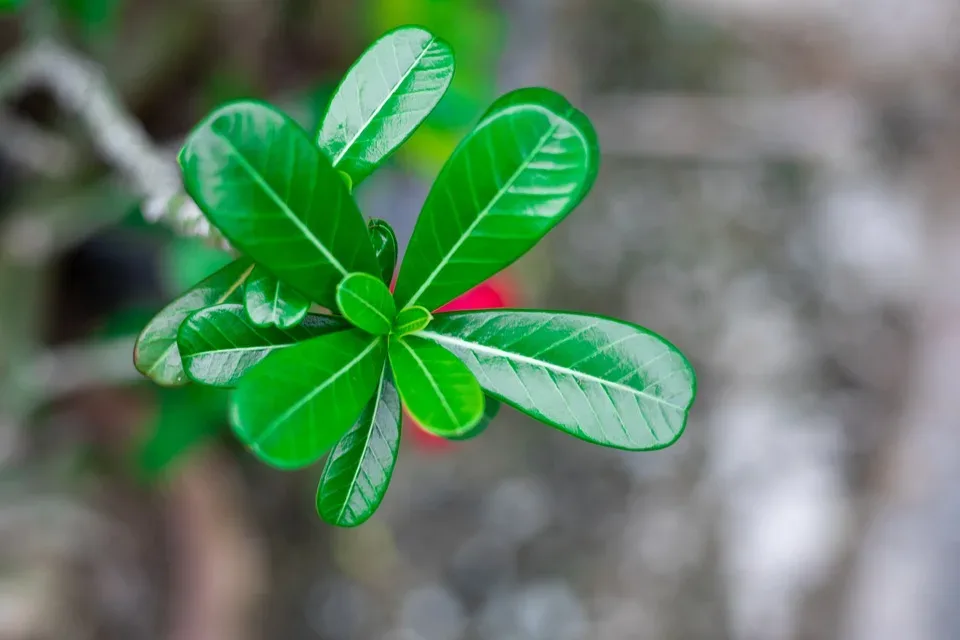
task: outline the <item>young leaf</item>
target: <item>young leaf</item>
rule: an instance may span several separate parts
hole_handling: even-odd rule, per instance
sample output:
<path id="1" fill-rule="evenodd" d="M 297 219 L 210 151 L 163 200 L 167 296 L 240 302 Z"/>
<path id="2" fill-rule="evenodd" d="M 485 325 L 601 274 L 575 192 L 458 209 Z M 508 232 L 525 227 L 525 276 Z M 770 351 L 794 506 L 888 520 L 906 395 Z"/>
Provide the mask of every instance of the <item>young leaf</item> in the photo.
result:
<path id="1" fill-rule="evenodd" d="M 389 368 L 385 360 L 377 391 L 364 409 L 359 419 L 341 439 L 327 459 L 317 490 L 317 511 L 323 520 L 335 526 L 354 527 L 363 523 L 376 511 L 387 489 L 398 454 L 401 430 L 401 403 L 390 377 Z"/>
<path id="2" fill-rule="evenodd" d="M 354 273 L 344 278 L 337 289 L 337 305 L 344 317 L 357 327 L 375 335 L 385 335 L 390 332 L 396 309 L 392 295 L 383 282 L 375 277 L 365 273 Z"/>
<path id="3" fill-rule="evenodd" d="M 452 353 L 435 343 L 416 336 L 397 337 L 392 335 L 389 340 L 389 357 L 398 390 L 408 412 L 426 431 L 442 437 L 450 437 L 467 433 L 482 419 L 484 408 L 483 393 L 475 377 L 465 365 Z"/>
<path id="4" fill-rule="evenodd" d="M 496 101 L 474 130 L 458 146 L 433 185 L 416 224 L 395 289 L 398 307 L 417 305 L 434 310 L 516 261 L 572 210 L 591 187 L 599 165 L 596 135 L 588 119 L 559 95 L 543 88 L 517 90 Z"/>
<path id="5" fill-rule="evenodd" d="M 387 222 L 377 219 L 371 219 L 368 224 L 368 229 L 380 269 L 381 278 L 385 284 L 389 285 L 392 281 L 398 255 L 398 244 L 393 230 Z"/>
<path id="6" fill-rule="evenodd" d="M 264 462 L 281 469 L 296 469 L 312 464 L 337 442 L 357 419 L 375 391 L 386 355 L 385 339 L 354 329 L 321 336 L 275 352 L 251 369 L 241 378 L 233 395 L 230 416 L 234 432 L 247 447 Z"/>
<path id="7" fill-rule="evenodd" d="M 349 175 L 354 185 L 358 184 L 406 140 L 433 109 L 446 91 L 454 72 L 454 55 L 446 43 L 422 28 L 409 26 L 396 29 L 384 35 L 366 50 L 345 76 L 333 97 L 319 130 L 318 143 L 334 166 Z"/>
<path id="8" fill-rule="evenodd" d="M 484 412 L 480 421 L 471 429 L 467 432 L 461 435 L 448 436 L 448 440 L 463 441 L 475 438 L 484 432 L 499 412 L 501 405 L 500 401 L 492 397 L 484 395 Z"/>
<path id="9" fill-rule="evenodd" d="M 286 329 L 271 327 L 262 328 L 255 326 L 247 316 L 242 305 L 232 304 L 209 307 L 193 314 L 179 327 L 178 346 L 186 373 L 194 382 L 217 387 L 233 387 L 247 371 L 275 351 L 326 334 L 349 329 L 349 325 L 341 319 L 329 316 L 309 314 L 299 326 Z"/>
<path id="10" fill-rule="evenodd" d="M 134 349 L 134 363 L 137 370 L 161 386 L 180 386 L 188 383 L 177 344 L 177 333 L 181 324 L 192 313 L 202 308 L 227 302 L 242 302 L 242 285 L 253 269 L 253 265 L 248 259 L 238 259 L 202 281 L 189 291 L 174 301 L 157 314 L 140 333 Z"/>
<path id="11" fill-rule="evenodd" d="M 478 378 L 485 391 L 520 410 L 574 436 L 596 444 L 630 450 L 660 449 L 673 443 L 684 429 L 696 392 L 696 379 L 691 365 L 673 345 L 648 330 L 616 320 L 577 314 L 530 311 L 480 311 L 437 314 L 429 329 L 416 335 L 445 347 L 458 356 Z"/>
<path id="12" fill-rule="evenodd" d="M 427 327 L 432 319 L 432 314 L 425 307 L 416 306 L 405 308 L 397 314 L 394 321 L 392 332 L 396 335 L 400 336 L 419 331 Z"/>
<path id="13" fill-rule="evenodd" d="M 253 324 L 260 327 L 275 326 L 284 329 L 293 327 L 300 323 L 306 315 L 310 307 L 310 301 L 296 290 L 284 284 L 264 268 L 257 265 L 245 285 L 245 309 Z"/>
<path id="14" fill-rule="evenodd" d="M 223 106 L 205 118 L 190 134 L 179 156 L 186 189 L 209 219 L 231 243 L 286 284 L 329 309 L 334 307 L 336 284 L 350 272 L 379 273 L 372 246 L 361 215 L 340 175 L 313 143 L 307 133 L 285 115 L 262 103 L 242 100 Z"/>

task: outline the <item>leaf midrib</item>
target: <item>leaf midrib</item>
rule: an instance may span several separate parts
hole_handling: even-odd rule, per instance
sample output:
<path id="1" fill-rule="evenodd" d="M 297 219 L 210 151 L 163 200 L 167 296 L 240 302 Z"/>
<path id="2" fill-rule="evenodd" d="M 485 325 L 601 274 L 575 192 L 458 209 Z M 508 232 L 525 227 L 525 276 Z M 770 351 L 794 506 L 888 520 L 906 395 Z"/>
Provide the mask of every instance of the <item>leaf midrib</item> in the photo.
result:
<path id="1" fill-rule="evenodd" d="M 414 349 L 402 339 L 398 339 L 397 343 L 404 347 L 410 354 L 424 374 L 440 401 L 452 423 L 456 425 L 458 421 L 456 416 L 439 387 L 436 383 L 434 377 L 427 368 L 420 357 L 416 353 Z"/>
<path id="2" fill-rule="evenodd" d="M 343 516 L 346 511 L 356 487 L 357 479 L 366 456 L 368 446 L 375 428 L 379 407 L 382 401 L 382 394 L 386 376 L 387 366 L 387 360 L 385 359 L 379 382 L 376 389 L 373 409 L 372 411 L 370 424 L 361 451 L 359 463 L 357 465 L 352 479 L 345 494 L 343 502 L 337 516 L 337 523 L 343 522 Z"/>
<path id="3" fill-rule="evenodd" d="M 408 69 L 390 89 L 387 95 L 357 131 L 349 142 L 345 143 L 343 149 L 337 154 L 332 162 L 333 167 L 337 168 L 339 164 L 353 145 L 376 118 L 386 105 L 395 95 L 396 90 L 409 78 L 430 49 L 437 40 L 437 36 L 433 36 L 413 62 Z M 397 51 L 394 47 L 394 55 Z"/>
<path id="4" fill-rule="evenodd" d="M 318 394 L 328 387 L 350 370 L 359 362 L 368 355 L 371 350 L 377 345 L 381 338 L 377 337 L 353 359 L 318 385 L 274 420 L 268 428 L 253 440 L 251 446 L 255 451 L 260 452 L 260 447 L 263 442 L 273 435 L 279 426 L 311 400 Z"/>
<path id="5" fill-rule="evenodd" d="M 273 298 L 271 313 L 271 317 L 274 324 L 279 325 L 280 321 L 278 310 L 278 306 L 280 298 L 280 282 L 279 278 L 276 278 L 275 286 L 275 290 Z"/>
<path id="6" fill-rule="evenodd" d="M 516 170 L 479 214 L 475 220 L 466 228 L 461 236 L 425 280 L 416 292 L 404 306 L 404 308 L 413 307 L 433 281 L 446 266 L 455 254 L 471 235 L 476 228 L 489 214 L 492 209 L 513 185 L 520 176 L 529 166 L 533 162 L 533 158 L 542 150 L 546 143 L 560 127 L 566 121 L 557 114 L 550 114 L 558 119 L 540 139 L 532 152 L 527 155 L 523 162 Z M 495 120 L 489 120 L 488 126 L 492 125 Z"/>
<path id="7" fill-rule="evenodd" d="M 389 330 L 391 323 L 391 319 L 379 309 L 362 296 L 347 288 L 342 289 L 343 295 L 347 295 L 351 296 L 383 320 L 387 330 Z"/>
<path id="8" fill-rule="evenodd" d="M 298 218 L 286 203 L 282 200 L 269 183 L 265 181 L 230 139 L 218 133 L 213 133 L 220 139 L 233 151 L 241 165 L 258 185 L 279 208 L 284 215 L 323 255 L 326 260 L 344 276 L 348 274 L 347 270 L 324 244 L 303 221 Z M 312 179 L 316 182 L 316 175 Z"/>
<path id="9" fill-rule="evenodd" d="M 683 407 L 676 405 L 643 391 L 616 382 L 605 380 L 594 375 L 520 354 L 507 351 L 501 349 L 430 331 L 420 331 L 414 335 L 432 340 L 439 343 L 444 343 L 466 349 L 504 358 L 521 363 L 529 364 L 611 388 L 644 398 L 678 411 L 684 411 Z"/>
<path id="10" fill-rule="evenodd" d="M 254 269 L 255 264 L 251 264 L 238 278 L 216 301 L 212 306 L 221 304 L 229 298 L 246 280 Z M 165 362 L 171 351 L 178 348 L 178 344 L 176 335 L 172 342 L 157 360 L 147 370 L 147 375 L 151 377 L 160 363 Z"/>

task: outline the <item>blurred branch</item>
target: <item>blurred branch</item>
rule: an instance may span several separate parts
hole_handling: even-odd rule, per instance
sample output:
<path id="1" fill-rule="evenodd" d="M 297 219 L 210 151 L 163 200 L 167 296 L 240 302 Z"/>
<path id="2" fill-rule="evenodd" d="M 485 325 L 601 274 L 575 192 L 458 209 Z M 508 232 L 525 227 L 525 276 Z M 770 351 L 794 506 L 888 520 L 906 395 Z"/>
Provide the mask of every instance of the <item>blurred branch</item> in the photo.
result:
<path id="1" fill-rule="evenodd" d="M 0 129 L 3 133 L 0 137 L 0 151 L 30 171 L 50 179 L 62 180 L 75 173 L 79 165 L 78 155 L 73 147 L 66 140 L 55 134 L 46 131 L 25 119 L 21 119 L 7 112 L 0 111 Z"/>
<path id="2" fill-rule="evenodd" d="M 843 169 L 860 166 L 866 157 L 864 143 L 870 122 L 861 106 L 855 101 L 837 94 L 809 93 L 804 94 L 764 97 L 726 97 L 683 95 L 609 95 L 587 100 L 585 111 L 596 125 L 602 150 L 608 155 L 733 162 L 775 158 L 796 159 Z"/>
<path id="3" fill-rule="evenodd" d="M 114 180 L 106 179 L 79 190 L 62 191 L 52 187 L 45 187 L 41 196 L 17 204 L 0 224 L 0 265 L 13 264 L 24 266 L 44 265 L 58 253 L 87 239 L 105 227 L 118 221 L 138 200 Z"/>
<path id="4" fill-rule="evenodd" d="M 194 202 L 183 193 L 175 161 L 151 140 L 137 119 L 124 107 L 98 67 L 78 54 L 51 40 L 42 40 L 14 54 L 0 70 L 0 99 L 8 99 L 30 88 L 45 87 L 64 109 L 77 115 L 86 128 L 95 146 L 109 163 L 113 165 L 143 200 L 142 211 L 147 221 L 167 223 L 182 235 L 202 237 L 226 248 L 226 243 L 210 225 Z"/>
<path id="5" fill-rule="evenodd" d="M 124 336 L 90 343 L 60 347 L 40 354 L 18 373 L 23 384 L 32 386 L 31 395 L 49 398 L 65 395 L 93 387 L 115 386 L 142 381 L 142 376 L 131 366 L 131 356 L 137 336 Z"/>
<path id="6" fill-rule="evenodd" d="M 173 640 L 240 640 L 257 635 L 249 628 L 265 576 L 265 566 L 258 542 L 251 532 L 251 524 L 244 508 L 244 492 L 225 460 L 214 450 L 207 448 L 192 455 L 190 460 L 171 478 L 167 488 L 168 514 L 179 560 L 172 568 L 175 598 L 172 603 L 172 627 L 168 636 Z"/>

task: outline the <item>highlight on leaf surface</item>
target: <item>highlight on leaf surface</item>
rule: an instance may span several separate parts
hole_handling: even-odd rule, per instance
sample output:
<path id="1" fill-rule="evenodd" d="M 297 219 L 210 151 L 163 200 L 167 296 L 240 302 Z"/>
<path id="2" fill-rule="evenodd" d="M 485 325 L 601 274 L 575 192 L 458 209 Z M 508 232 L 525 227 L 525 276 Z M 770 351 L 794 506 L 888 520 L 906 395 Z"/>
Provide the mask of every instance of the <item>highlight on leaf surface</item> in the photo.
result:
<path id="1" fill-rule="evenodd" d="M 371 240 L 380 269 L 379 275 L 384 283 L 389 285 L 392 281 L 398 258 L 398 243 L 392 227 L 385 221 L 378 219 L 371 219 L 368 223 L 368 228 Z"/>
<path id="2" fill-rule="evenodd" d="M 377 390 L 357 421 L 340 440 L 328 457 L 319 482 L 316 501 L 318 513 L 324 521 L 335 526 L 352 527 L 362 524 L 377 510 L 385 494 L 396 462 L 401 436 L 401 405 L 399 397 L 391 379 L 389 367 L 384 361 Z"/>
<path id="3" fill-rule="evenodd" d="M 300 323 L 306 315 L 310 307 L 310 301 L 300 293 L 282 282 L 262 267 L 256 266 L 246 282 L 244 290 L 245 308 L 250 320 L 255 326 L 262 327 L 274 326 L 285 329 L 293 327 Z"/>
<path id="4" fill-rule="evenodd" d="M 398 312 L 394 320 L 392 333 L 396 335 L 401 336 L 423 330 L 429 325 L 433 315 L 425 307 L 413 306 L 402 310 Z"/>
<path id="5" fill-rule="evenodd" d="M 311 314 L 306 316 L 301 325 L 287 329 L 272 327 L 258 327 L 248 318 L 241 304 L 228 304 L 209 307 L 192 314 L 180 327 L 177 342 L 186 373 L 194 382 L 215 387 L 233 387 L 246 372 L 273 352 L 322 335 L 350 329 L 350 325 L 341 319 L 329 316 Z"/>
<path id="6" fill-rule="evenodd" d="M 335 167 L 350 176 L 354 186 L 359 184 L 408 138 L 434 108 L 446 92 L 454 73 L 454 54 L 444 41 L 420 27 L 406 26 L 388 32 L 367 49 L 346 74 L 334 95 L 320 126 L 316 141 Z"/>
<path id="7" fill-rule="evenodd" d="M 644 328 L 611 319 L 578 314 L 541 311 L 478 311 L 436 314 L 430 328 L 416 335 L 448 349 L 463 361 L 476 376 L 485 392 L 528 414 L 574 436 L 596 444 L 630 450 L 651 450 L 669 446 L 681 435 L 697 391 L 694 370 L 684 356 L 668 341 Z"/>
<path id="8" fill-rule="evenodd" d="M 248 259 L 238 259 L 214 273 L 168 305 L 155 316 L 139 334 L 134 350 L 134 364 L 137 370 L 161 386 L 180 386 L 189 383 L 177 344 L 178 328 L 190 314 L 202 308 L 227 302 L 242 302 L 242 285 L 253 269 L 253 265 Z"/>
<path id="9" fill-rule="evenodd" d="M 314 463 L 335 444 L 354 423 L 375 391 L 386 355 L 385 339 L 352 328 L 311 339 L 273 353 L 251 369 L 241 378 L 231 399 L 230 417 L 234 432 L 243 444 L 264 462 L 281 469 L 296 469 Z"/>
<path id="10" fill-rule="evenodd" d="M 343 277 L 352 272 L 380 273 L 364 221 L 341 176 L 302 128 L 284 114 L 258 101 L 239 101 L 222 106 L 205 118 L 189 135 L 179 156 L 185 188 L 211 223 L 238 249 L 308 299 L 334 309 L 336 286 Z"/>
<path id="11" fill-rule="evenodd" d="M 360 329 L 375 335 L 385 335 L 390 332 L 396 311 L 394 300 L 389 290 L 380 279 L 365 273 L 353 273 L 342 280 L 337 289 L 337 305 L 344 317 Z"/>
<path id="12" fill-rule="evenodd" d="M 484 397 L 480 386 L 471 371 L 453 354 L 438 344 L 416 336 L 391 336 L 389 340 L 389 357 L 396 385 L 407 411 L 426 431 L 442 437 L 450 437 L 467 433 L 482 419 L 484 408 Z"/>
<path id="13" fill-rule="evenodd" d="M 447 161 L 432 187 L 415 226 L 395 289 L 398 308 L 419 305 L 433 311 L 514 262 L 530 249 L 580 202 L 592 185 L 598 169 L 599 155 L 595 131 L 586 116 L 556 93 L 546 89 L 534 88 L 514 91 L 497 100 Z"/>

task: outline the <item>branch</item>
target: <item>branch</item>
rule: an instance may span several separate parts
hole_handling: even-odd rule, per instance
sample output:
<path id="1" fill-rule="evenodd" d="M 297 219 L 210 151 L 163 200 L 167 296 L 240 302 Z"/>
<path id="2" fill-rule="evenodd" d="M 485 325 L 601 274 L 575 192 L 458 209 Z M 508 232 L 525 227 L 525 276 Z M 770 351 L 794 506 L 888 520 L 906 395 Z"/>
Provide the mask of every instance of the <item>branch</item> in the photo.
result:
<path id="1" fill-rule="evenodd" d="M 74 147 L 65 139 L 55 134 L 48 132 L 31 122 L 4 111 L 0 111 L 0 151 L 19 163 L 32 172 L 53 180 L 62 180 L 76 174 L 80 164 L 80 160 Z"/>
<path id="2" fill-rule="evenodd" d="M 737 162 L 776 158 L 798 160 L 840 169 L 856 168 L 865 162 L 869 122 L 860 103 L 833 94 L 814 92 L 763 97 L 662 94 L 604 95 L 588 100 L 584 110 L 595 124 L 604 154 L 629 157 L 649 157 L 721 162 Z"/>
<path id="3" fill-rule="evenodd" d="M 124 106 L 105 78 L 100 68 L 80 55 L 53 41 L 42 40 L 13 55 L 0 73 L 0 99 L 8 99 L 30 88 L 42 87 L 49 91 L 62 108 L 77 115 L 87 130 L 96 148 L 121 174 L 129 185 L 143 200 L 141 208 L 145 219 L 150 222 L 167 224 L 181 235 L 205 238 L 213 244 L 228 248 L 224 239 L 209 223 L 195 203 L 183 192 L 176 163 L 172 156 L 154 143 L 138 121 Z"/>
<path id="4" fill-rule="evenodd" d="M 20 375 L 23 384 L 31 387 L 30 392 L 41 400 L 66 395 L 90 388 L 110 386 L 120 386 L 142 381 L 142 377 L 131 365 L 130 359 L 137 336 L 124 336 L 96 342 L 59 347 L 38 355 L 33 362 L 24 367 Z"/>

